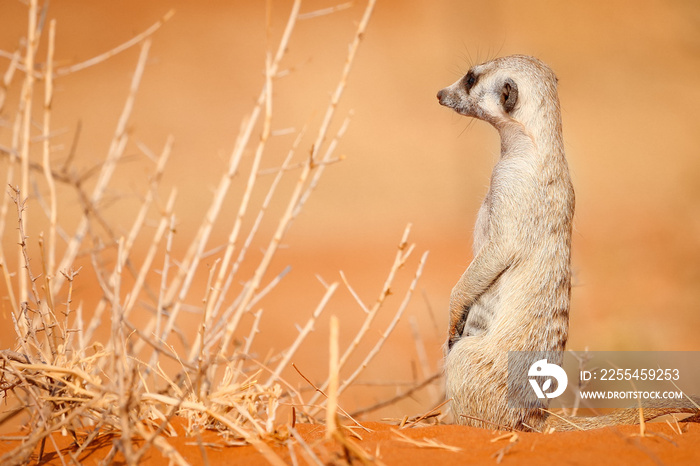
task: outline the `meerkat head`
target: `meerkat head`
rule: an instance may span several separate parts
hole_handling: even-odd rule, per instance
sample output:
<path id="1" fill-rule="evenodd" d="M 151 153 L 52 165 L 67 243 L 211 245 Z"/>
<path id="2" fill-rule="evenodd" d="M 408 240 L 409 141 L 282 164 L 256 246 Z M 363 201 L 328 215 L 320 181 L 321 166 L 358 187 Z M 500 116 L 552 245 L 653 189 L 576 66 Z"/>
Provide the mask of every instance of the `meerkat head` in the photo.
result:
<path id="1" fill-rule="evenodd" d="M 477 118 L 489 122 L 498 129 L 510 122 L 516 121 L 527 127 L 540 121 L 549 112 L 556 112 L 557 118 L 559 113 L 556 89 L 557 78 L 548 66 L 533 57 L 521 55 L 515 55 L 496 59 L 485 63 L 473 66 L 462 78 L 450 86 L 439 91 L 437 95 L 440 104 L 451 108 L 463 115 Z"/>

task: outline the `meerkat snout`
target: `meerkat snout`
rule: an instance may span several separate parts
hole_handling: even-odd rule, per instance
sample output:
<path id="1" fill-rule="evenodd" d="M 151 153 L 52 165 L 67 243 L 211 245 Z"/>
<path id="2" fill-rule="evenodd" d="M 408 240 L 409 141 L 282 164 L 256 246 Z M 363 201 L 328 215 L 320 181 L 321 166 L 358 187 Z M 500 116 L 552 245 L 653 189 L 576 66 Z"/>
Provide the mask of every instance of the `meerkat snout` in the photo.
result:
<path id="1" fill-rule="evenodd" d="M 452 108 L 455 108 L 455 97 L 453 89 L 454 85 L 442 89 L 438 91 L 437 96 L 438 101 L 440 105 Z M 459 100 L 459 97 L 456 98 Z"/>

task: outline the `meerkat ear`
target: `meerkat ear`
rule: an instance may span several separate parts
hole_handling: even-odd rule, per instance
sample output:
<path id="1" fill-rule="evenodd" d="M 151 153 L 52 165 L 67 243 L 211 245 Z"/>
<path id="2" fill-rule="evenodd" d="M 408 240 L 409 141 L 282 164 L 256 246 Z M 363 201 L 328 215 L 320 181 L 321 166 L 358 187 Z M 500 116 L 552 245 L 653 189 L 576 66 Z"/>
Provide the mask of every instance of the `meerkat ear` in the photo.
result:
<path id="1" fill-rule="evenodd" d="M 510 113 L 516 105 L 518 98 L 518 89 L 516 83 L 510 79 L 506 79 L 502 89 L 501 96 L 501 103 L 507 113 Z"/>

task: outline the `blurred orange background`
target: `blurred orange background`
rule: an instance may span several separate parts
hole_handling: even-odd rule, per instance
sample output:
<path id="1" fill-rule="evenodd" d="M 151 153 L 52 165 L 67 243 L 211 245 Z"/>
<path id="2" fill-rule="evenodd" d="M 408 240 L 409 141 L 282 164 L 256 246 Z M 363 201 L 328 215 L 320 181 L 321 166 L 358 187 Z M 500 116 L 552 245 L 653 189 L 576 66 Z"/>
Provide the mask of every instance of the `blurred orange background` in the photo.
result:
<path id="1" fill-rule="evenodd" d="M 267 301 L 257 352 L 266 353 L 265 345 L 281 350 L 298 334 L 293 324 L 303 324 L 325 291 L 317 278 L 338 282 L 341 269 L 366 304 L 375 302 L 406 224 L 411 223 L 416 250 L 373 339 L 387 324 L 424 249 L 431 253 L 407 314 L 361 381 L 386 382 L 423 378 L 409 322 L 418 323 L 432 371 L 439 370 L 450 290 L 472 258 L 470 233 L 500 147 L 497 133 L 484 122 L 471 122 L 436 104 L 435 92 L 457 80 L 473 64 L 498 56 L 519 53 L 533 55 L 548 63 L 558 75 L 566 149 L 577 197 L 573 248 L 574 281 L 569 349 L 582 350 L 698 350 L 697 331 L 700 326 L 700 136 L 697 113 L 700 103 L 700 4 L 688 1 L 611 1 L 567 2 L 379 0 L 360 48 L 331 135 L 350 111 L 353 119 L 336 152 L 346 160 L 328 167 L 321 183 L 288 234 L 273 270 L 293 269 Z M 173 152 L 161 190 L 164 198 L 172 186 L 178 187 L 176 251 L 186 247 L 200 223 L 232 149 L 242 119 L 250 112 L 263 84 L 266 44 L 265 1 L 52 1 L 47 17 L 57 19 L 57 66 L 78 63 L 127 41 L 174 8 L 176 14 L 156 33 L 130 125 L 131 136 L 158 154 L 169 134 L 174 136 Z M 319 124 L 341 72 L 348 46 L 366 3 L 358 2 L 331 15 L 299 20 L 282 65 L 290 74 L 275 80 L 273 138 L 263 168 L 277 167 L 295 136 L 282 130 Z M 138 54 L 137 46 L 89 69 L 57 80 L 53 106 L 54 158 L 65 159 L 79 121 L 82 125 L 74 165 L 85 168 L 104 158 L 126 95 Z M 117 183 L 125 200 L 108 208 L 108 215 L 126 232 L 151 166 L 138 157 L 120 168 Z M 18 1 L 2 0 L 0 23 L 0 49 L 12 53 L 26 32 L 26 6 Z M 315 381 L 326 375 L 327 316 L 297 358 Z M 363 313 L 346 289 L 341 289 L 324 314 L 338 314 L 342 326 L 341 345 L 350 342 Z M 0 141 L 7 146 L 21 79 L 16 78 L 1 116 Z M 279 41 L 292 2 L 272 0 L 271 48 Z M 435 391 L 389 414 L 420 412 L 439 400 Z M 12 345 L 8 302 L 3 302 L 2 348 Z M 225 243 L 231 222 L 216 230 L 210 246 Z M 302 13 L 335 5 L 325 1 L 303 1 Z M 16 239 L 8 226 L 3 239 L 6 252 L 13 250 Z M 360 406 L 382 397 L 366 395 L 344 402 Z M 78 284 L 76 299 L 90 300 L 90 286 Z M 312 134 L 303 139 L 299 152 L 310 150 Z M 126 154 L 139 154 L 133 141 Z M 10 61 L 0 56 L 3 73 Z"/>

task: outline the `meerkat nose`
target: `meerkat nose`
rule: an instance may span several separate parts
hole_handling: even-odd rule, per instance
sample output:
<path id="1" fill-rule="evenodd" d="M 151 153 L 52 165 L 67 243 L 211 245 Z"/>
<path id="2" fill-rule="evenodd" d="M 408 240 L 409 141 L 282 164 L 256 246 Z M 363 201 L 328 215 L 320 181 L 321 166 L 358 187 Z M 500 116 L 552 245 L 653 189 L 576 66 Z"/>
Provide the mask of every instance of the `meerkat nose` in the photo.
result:
<path id="1" fill-rule="evenodd" d="M 444 91 L 446 90 L 442 89 L 437 93 L 437 98 L 441 103 L 442 101 L 445 93 Z"/>

